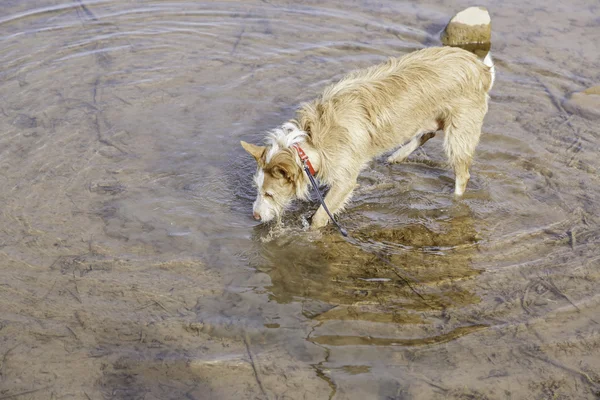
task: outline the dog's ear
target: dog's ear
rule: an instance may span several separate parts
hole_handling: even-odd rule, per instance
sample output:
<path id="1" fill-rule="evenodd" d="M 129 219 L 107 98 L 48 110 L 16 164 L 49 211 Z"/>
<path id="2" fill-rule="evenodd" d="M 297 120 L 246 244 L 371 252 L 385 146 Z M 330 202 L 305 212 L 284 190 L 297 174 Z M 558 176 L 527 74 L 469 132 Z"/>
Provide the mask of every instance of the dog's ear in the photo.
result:
<path id="1" fill-rule="evenodd" d="M 258 163 L 261 159 L 263 154 L 267 147 L 263 146 L 259 146 L 248 143 L 244 141 L 240 142 L 242 146 L 248 153 L 254 157 Z"/>
<path id="2" fill-rule="evenodd" d="M 295 182 L 298 178 L 298 174 L 299 170 L 298 166 L 294 163 L 287 160 L 282 160 L 277 163 L 273 168 L 272 172 L 274 177 L 278 178 L 282 177 L 291 182 Z"/>

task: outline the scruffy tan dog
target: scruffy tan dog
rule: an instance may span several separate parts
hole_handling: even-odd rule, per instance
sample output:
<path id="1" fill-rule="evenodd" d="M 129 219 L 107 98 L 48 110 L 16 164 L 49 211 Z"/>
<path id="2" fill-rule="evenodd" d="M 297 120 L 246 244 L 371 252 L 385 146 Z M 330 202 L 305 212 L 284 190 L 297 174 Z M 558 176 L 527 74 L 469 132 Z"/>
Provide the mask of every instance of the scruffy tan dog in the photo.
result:
<path id="1" fill-rule="evenodd" d="M 494 68 L 490 54 L 483 61 L 469 51 L 452 47 L 439 47 L 420 50 L 398 59 L 391 59 L 386 63 L 350 73 L 339 82 L 327 87 L 321 97 L 301 107 L 295 119 L 270 132 L 266 139 L 266 146 L 258 146 L 241 141 L 243 148 L 257 160 L 258 168 L 254 180 L 259 192 L 253 206 L 253 218 L 266 222 L 280 216 L 294 198 L 306 199 L 309 192 L 309 181 L 302 167 L 301 153 L 306 154 L 317 179 L 330 187 L 324 201 L 333 214 L 339 213 L 350 198 L 360 172 L 372 158 L 403 145 L 387 159 L 392 163 L 402 162 L 417 148 L 435 135 L 436 130 L 444 130 L 444 148 L 455 175 L 455 196 L 462 196 L 470 177 L 469 169 L 481 132 L 482 123 L 488 108 L 488 93 L 494 82 Z M 328 217 L 321 205 L 312 218 L 311 228 L 317 229 L 328 224 Z"/>

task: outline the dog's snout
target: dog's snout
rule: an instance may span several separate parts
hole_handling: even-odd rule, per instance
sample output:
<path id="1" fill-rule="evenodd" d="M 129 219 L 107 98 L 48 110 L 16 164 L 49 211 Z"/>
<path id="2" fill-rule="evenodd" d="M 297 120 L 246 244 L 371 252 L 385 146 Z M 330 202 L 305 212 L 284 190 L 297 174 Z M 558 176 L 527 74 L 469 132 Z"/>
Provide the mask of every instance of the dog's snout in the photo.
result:
<path id="1" fill-rule="evenodd" d="M 261 218 L 260 214 L 256 212 L 253 212 L 253 218 L 256 220 L 260 220 Z"/>

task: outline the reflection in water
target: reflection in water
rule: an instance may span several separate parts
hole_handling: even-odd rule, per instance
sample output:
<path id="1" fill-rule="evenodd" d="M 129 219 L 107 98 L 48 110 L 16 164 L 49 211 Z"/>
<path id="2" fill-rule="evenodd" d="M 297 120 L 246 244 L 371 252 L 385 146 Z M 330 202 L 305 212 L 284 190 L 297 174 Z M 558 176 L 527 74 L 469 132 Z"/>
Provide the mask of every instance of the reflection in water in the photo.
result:
<path id="1" fill-rule="evenodd" d="M 412 339 L 392 338 L 375 338 L 370 336 L 366 337 L 356 336 L 343 336 L 339 335 L 331 336 L 318 336 L 312 339 L 315 343 L 331 345 L 332 346 L 366 345 L 389 346 L 413 346 L 432 345 L 444 343 L 451 341 L 473 332 L 486 328 L 486 325 L 473 325 L 475 326 L 459 327 L 447 333 L 438 336 Z"/>
<path id="2" fill-rule="evenodd" d="M 350 242 L 336 234 L 327 234 L 312 242 L 297 233 L 293 239 L 280 237 L 264 244 L 262 253 L 264 262 L 258 269 L 268 273 L 271 278 L 270 298 L 281 303 L 302 301 L 304 315 L 318 321 L 355 321 L 400 324 L 430 324 L 429 319 L 452 308 L 461 308 L 479 301 L 478 296 L 455 285 L 456 281 L 472 278 L 480 273 L 471 266 L 471 257 L 477 246 L 478 238 L 468 206 L 457 204 L 453 209 L 456 215 L 427 227 L 424 223 L 409 223 L 397 228 L 367 227 L 353 233 Z M 409 340 L 388 338 L 377 341 L 364 337 L 364 344 L 388 343 L 397 342 L 405 345 L 436 342 L 432 338 Z M 469 333 L 470 329 L 461 329 L 438 337 L 442 342 L 458 336 L 458 332 Z M 343 343 L 345 339 L 335 338 L 327 343 Z M 317 337 L 316 342 L 325 343 L 325 339 Z"/>

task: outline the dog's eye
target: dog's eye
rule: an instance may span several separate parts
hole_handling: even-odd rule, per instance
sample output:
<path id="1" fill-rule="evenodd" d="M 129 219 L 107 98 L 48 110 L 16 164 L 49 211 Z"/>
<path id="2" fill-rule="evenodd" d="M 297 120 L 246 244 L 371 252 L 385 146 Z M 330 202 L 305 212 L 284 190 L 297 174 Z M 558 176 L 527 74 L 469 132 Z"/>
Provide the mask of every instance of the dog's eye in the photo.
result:
<path id="1" fill-rule="evenodd" d="M 268 198 L 273 198 L 273 194 L 268 192 L 267 192 L 263 195 Z"/>

